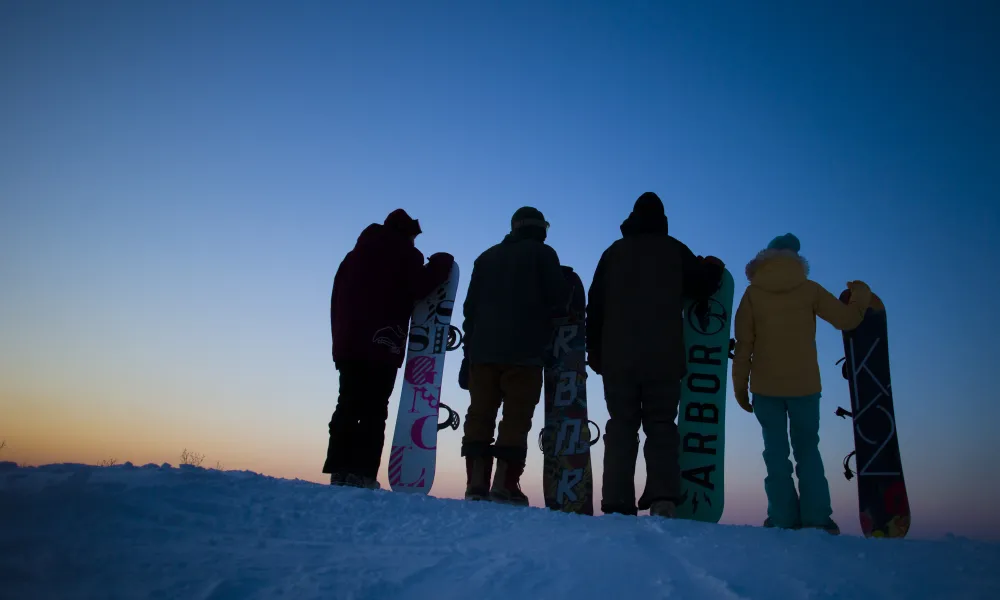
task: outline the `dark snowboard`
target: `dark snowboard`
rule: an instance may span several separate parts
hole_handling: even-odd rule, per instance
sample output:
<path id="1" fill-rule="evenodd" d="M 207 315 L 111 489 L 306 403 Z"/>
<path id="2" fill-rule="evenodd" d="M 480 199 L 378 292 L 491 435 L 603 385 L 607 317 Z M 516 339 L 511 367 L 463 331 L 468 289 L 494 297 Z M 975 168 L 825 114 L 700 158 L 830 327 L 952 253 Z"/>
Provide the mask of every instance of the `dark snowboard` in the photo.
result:
<path id="1" fill-rule="evenodd" d="M 587 412 L 585 330 L 585 292 L 581 279 L 570 267 L 562 266 L 563 272 L 572 289 L 565 312 L 553 318 L 553 332 L 544 373 L 544 396 L 545 418 L 544 425 L 539 434 L 539 446 L 544 455 L 543 474 L 543 489 L 546 506 L 550 509 L 593 516 L 593 476 L 591 464 L 590 448 L 601 436 L 591 439 Z"/>
<path id="2" fill-rule="evenodd" d="M 891 384 L 886 311 L 882 301 L 873 294 L 872 303 L 860 325 L 854 330 L 843 333 L 845 356 L 842 374 L 849 384 L 853 410 L 838 409 L 837 415 L 842 417 L 851 416 L 853 420 L 855 449 L 844 461 L 845 475 L 850 480 L 853 475 L 848 465 L 851 455 L 855 455 L 860 519 L 864 537 L 900 538 L 905 536 L 910 526 L 910 511 L 904 479 L 896 428 Z M 841 301 L 847 302 L 851 293 L 846 289 L 840 296 Z"/>

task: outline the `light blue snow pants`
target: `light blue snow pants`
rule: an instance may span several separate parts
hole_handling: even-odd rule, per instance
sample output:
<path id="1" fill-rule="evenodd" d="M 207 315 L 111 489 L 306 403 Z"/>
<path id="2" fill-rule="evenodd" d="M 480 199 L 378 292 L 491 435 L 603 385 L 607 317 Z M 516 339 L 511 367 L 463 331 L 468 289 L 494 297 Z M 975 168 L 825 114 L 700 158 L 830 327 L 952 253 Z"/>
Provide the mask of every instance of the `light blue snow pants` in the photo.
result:
<path id="1" fill-rule="evenodd" d="M 767 471 L 764 485 L 768 503 L 768 517 L 773 526 L 782 528 L 821 527 L 829 523 L 832 512 L 829 488 L 818 447 L 820 394 L 801 397 L 772 397 L 753 394 L 754 413 L 762 428 L 764 444 L 763 456 Z M 798 495 L 792 478 L 793 468 L 790 459 L 789 440 L 795 461 L 795 471 L 799 486 Z"/>

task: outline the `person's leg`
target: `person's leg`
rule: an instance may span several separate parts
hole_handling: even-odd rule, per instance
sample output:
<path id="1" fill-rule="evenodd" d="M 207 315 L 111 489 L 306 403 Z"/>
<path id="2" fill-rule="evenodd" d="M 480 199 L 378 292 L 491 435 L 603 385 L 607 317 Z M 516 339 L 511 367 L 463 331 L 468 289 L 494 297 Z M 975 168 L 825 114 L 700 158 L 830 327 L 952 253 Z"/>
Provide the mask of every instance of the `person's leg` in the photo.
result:
<path id="1" fill-rule="evenodd" d="M 638 504 L 638 510 L 650 509 L 652 513 L 664 516 L 672 516 L 680 495 L 679 434 L 676 422 L 681 389 L 681 381 L 677 380 L 652 382 L 641 386 L 641 412 L 642 426 L 647 438 L 643 448 L 647 472 L 646 486 Z"/>
<path id="2" fill-rule="evenodd" d="M 323 472 L 331 475 L 331 484 L 342 484 L 350 471 L 354 458 L 358 417 L 358 409 L 363 403 L 364 370 L 363 366 L 353 362 L 343 361 L 337 364 L 339 375 L 339 394 L 336 407 L 329 423 L 329 439 L 326 459 L 323 468 Z"/>
<path id="3" fill-rule="evenodd" d="M 618 380 L 604 376 L 605 399 L 610 417 L 606 425 L 604 440 L 605 444 L 601 510 L 605 513 L 637 514 L 634 476 L 639 444 L 638 432 L 641 422 L 640 388 L 635 382 L 628 380 Z"/>
<path id="4" fill-rule="evenodd" d="M 531 428 L 533 413 L 541 398 L 543 382 L 542 368 L 529 366 L 508 366 L 500 377 L 500 385 L 503 396 L 503 413 L 498 428 L 497 439 L 493 454 L 496 459 L 496 473 L 490 495 L 494 500 L 521 505 L 528 505 L 528 499 L 520 489 L 520 478 L 524 471 L 527 452 L 527 439 Z"/>
<path id="5" fill-rule="evenodd" d="M 765 490 L 768 501 L 768 521 L 771 526 L 783 528 L 795 528 L 800 526 L 798 497 L 792 477 L 792 464 L 789 458 L 788 424 L 786 402 L 784 398 L 769 397 L 754 394 L 753 399 L 754 413 L 761 426 L 764 443 L 763 456 L 767 472 L 764 483 Z"/>
<path id="6" fill-rule="evenodd" d="M 795 469 L 799 484 L 802 527 L 822 528 L 830 531 L 839 530 L 831 518 L 832 511 L 829 487 L 818 446 L 819 440 L 820 394 L 787 400 L 789 418 L 791 447 L 796 464 Z"/>
<path id="7" fill-rule="evenodd" d="M 533 415 L 541 397 L 543 379 L 542 368 L 529 366 L 510 366 L 505 368 L 500 378 L 500 387 L 503 397 L 503 412 L 498 428 L 496 446 L 527 448 L 527 439 L 531 428 Z"/>
<path id="8" fill-rule="evenodd" d="M 365 386 L 365 399 L 358 411 L 358 421 L 356 431 L 356 442 L 353 472 L 362 479 L 361 484 L 366 487 L 377 487 L 377 476 L 385 440 L 385 428 L 388 415 L 388 406 L 393 390 L 398 369 L 390 365 L 376 364 L 369 365 Z"/>
<path id="9" fill-rule="evenodd" d="M 489 364 L 474 364 L 469 366 L 469 379 L 470 405 L 465 419 L 461 453 L 466 461 L 467 484 L 465 498 L 469 500 L 480 500 L 488 498 L 493 466 L 493 458 L 491 453 L 497 416 L 503 398 L 500 385 L 501 366 Z"/>
<path id="10" fill-rule="evenodd" d="M 466 415 L 462 442 L 463 448 L 469 443 L 485 443 L 490 446 L 494 441 L 494 433 L 496 429 L 496 420 L 503 398 L 500 385 L 500 378 L 503 371 L 502 366 L 490 364 L 471 364 L 470 369 L 469 382 L 470 404 Z"/>

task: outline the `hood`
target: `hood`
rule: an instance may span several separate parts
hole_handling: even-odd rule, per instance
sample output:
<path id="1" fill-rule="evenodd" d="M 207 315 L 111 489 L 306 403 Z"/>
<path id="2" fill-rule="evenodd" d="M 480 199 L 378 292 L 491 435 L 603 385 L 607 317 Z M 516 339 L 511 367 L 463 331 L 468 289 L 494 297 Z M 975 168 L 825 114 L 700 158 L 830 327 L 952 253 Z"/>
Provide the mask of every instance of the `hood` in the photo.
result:
<path id="1" fill-rule="evenodd" d="M 384 222 L 385 226 L 396 231 L 406 236 L 416 236 L 422 233 L 419 220 L 411 218 L 404 209 L 396 209 L 387 216 Z"/>
<path id="2" fill-rule="evenodd" d="M 629 216 L 622 222 L 620 229 L 623 236 L 654 233 L 668 235 L 668 222 L 662 202 L 654 192 L 646 192 L 637 199 Z"/>
<path id="3" fill-rule="evenodd" d="M 790 291 L 800 286 L 807 280 L 809 272 L 809 265 L 805 258 L 790 250 L 776 249 L 765 249 L 758 253 L 756 257 L 747 264 L 745 272 L 750 285 L 771 292 L 778 293 Z"/>

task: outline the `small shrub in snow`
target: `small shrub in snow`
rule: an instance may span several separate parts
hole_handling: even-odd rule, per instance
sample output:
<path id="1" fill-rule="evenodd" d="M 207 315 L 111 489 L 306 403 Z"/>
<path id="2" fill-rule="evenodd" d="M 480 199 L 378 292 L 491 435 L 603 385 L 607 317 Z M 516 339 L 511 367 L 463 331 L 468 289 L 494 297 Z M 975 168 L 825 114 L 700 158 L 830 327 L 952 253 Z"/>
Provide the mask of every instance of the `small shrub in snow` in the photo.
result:
<path id="1" fill-rule="evenodd" d="M 180 455 L 181 461 L 181 465 L 201 466 L 202 463 L 205 457 L 204 455 L 189 451 L 185 448 Z"/>

